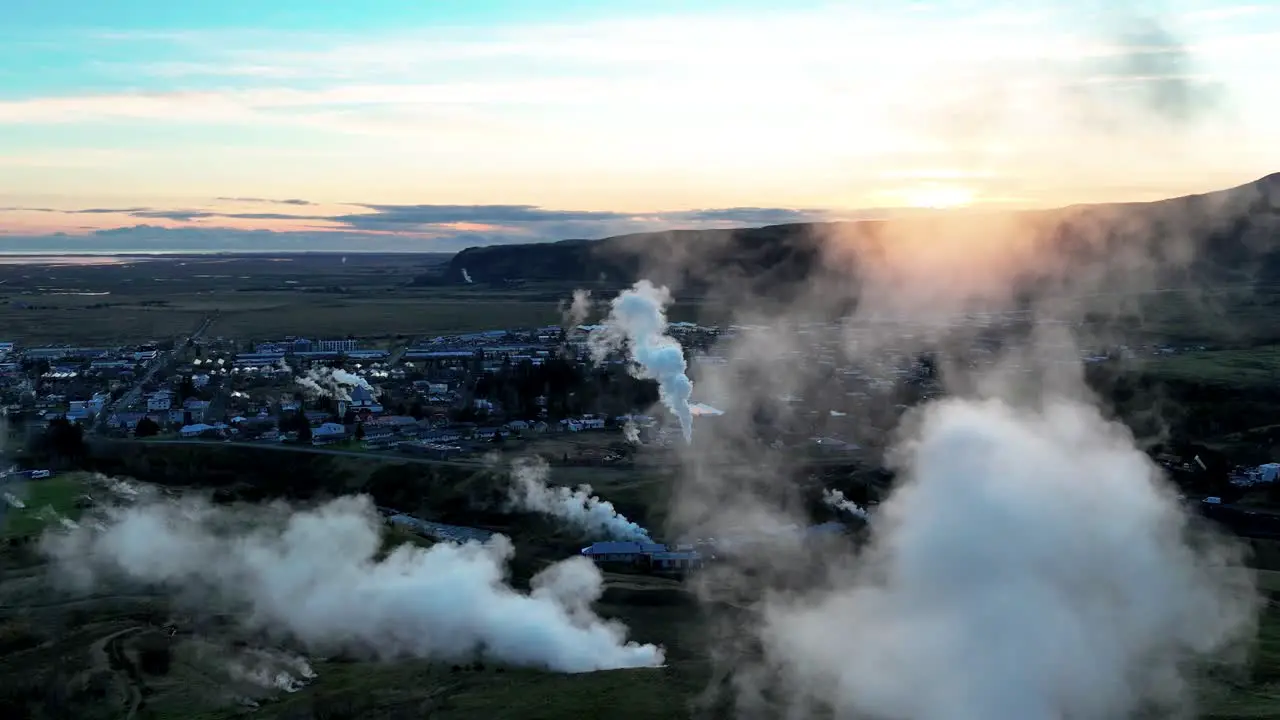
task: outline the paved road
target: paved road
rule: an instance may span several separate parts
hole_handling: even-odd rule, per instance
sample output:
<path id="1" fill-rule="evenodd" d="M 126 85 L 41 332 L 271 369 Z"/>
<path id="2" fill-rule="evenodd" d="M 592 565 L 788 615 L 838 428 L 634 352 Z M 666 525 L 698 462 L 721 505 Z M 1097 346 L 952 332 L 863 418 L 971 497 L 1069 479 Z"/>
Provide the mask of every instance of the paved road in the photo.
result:
<path id="1" fill-rule="evenodd" d="M 187 342 L 199 339 L 208 329 L 214 320 L 214 316 L 206 316 L 197 330 L 188 336 L 175 340 L 174 351 L 161 353 L 151 364 L 144 376 L 136 381 L 130 389 L 115 402 L 107 405 L 99 415 L 95 424 L 96 428 L 101 430 L 111 415 L 121 410 L 127 409 L 139 401 L 142 388 L 153 379 L 158 372 L 171 366 L 176 353 L 181 351 L 185 346 Z"/>
<path id="2" fill-rule="evenodd" d="M 416 343 L 416 338 L 411 338 L 405 343 L 395 348 L 391 353 L 386 361 L 387 367 L 395 367 L 406 351 Z"/>

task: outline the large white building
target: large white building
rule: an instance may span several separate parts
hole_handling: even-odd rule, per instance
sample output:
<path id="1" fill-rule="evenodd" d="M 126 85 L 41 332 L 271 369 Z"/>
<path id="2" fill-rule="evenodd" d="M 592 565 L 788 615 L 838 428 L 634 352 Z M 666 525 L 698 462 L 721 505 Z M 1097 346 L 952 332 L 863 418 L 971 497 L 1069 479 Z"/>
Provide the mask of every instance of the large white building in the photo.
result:
<path id="1" fill-rule="evenodd" d="M 321 351 L 334 352 L 341 352 L 354 351 L 359 349 L 357 340 L 353 339 L 344 339 L 342 340 L 321 340 L 316 343 L 317 349 Z"/>

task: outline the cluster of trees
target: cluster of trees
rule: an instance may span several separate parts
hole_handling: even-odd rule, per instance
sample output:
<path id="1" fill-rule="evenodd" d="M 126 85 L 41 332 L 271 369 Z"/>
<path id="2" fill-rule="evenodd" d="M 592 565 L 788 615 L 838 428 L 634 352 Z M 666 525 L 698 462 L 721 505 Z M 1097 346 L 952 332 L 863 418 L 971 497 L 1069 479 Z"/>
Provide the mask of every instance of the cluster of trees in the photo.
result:
<path id="1" fill-rule="evenodd" d="M 472 389 L 472 398 L 488 400 L 500 405 L 511 419 L 535 420 L 545 408 L 548 419 L 553 420 L 589 413 L 612 415 L 626 413 L 638 407 L 646 407 L 658 401 L 657 385 L 654 381 L 636 379 L 621 366 L 610 366 L 602 368 L 585 368 L 570 360 L 562 358 L 549 358 L 539 366 L 527 360 L 516 363 L 506 362 L 498 371 L 481 374 Z M 538 403 L 540 397 L 545 399 L 545 406 Z"/>
<path id="2" fill-rule="evenodd" d="M 298 442 L 304 444 L 309 444 L 312 440 L 312 431 L 310 423 L 303 411 L 300 410 L 290 414 L 281 415 L 278 425 L 280 433 L 296 432 Z"/>
<path id="3" fill-rule="evenodd" d="M 44 432 L 34 435 L 27 449 L 28 454 L 57 467 L 64 467 L 74 465 L 82 461 L 87 455 L 87 449 L 84 438 L 84 427 L 61 416 L 51 420 Z"/>

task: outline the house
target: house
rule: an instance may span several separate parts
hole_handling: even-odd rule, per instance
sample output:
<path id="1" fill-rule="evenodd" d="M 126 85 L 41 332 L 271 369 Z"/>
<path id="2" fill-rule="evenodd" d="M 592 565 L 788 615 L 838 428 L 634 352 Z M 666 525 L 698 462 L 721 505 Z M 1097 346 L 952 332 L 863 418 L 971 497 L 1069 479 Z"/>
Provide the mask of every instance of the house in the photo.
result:
<path id="1" fill-rule="evenodd" d="M 658 572 L 679 572 L 700 567 L 703 563 L 703 557 L 695 550 L 675 550 L 677 551 L 656 552 L 648 553 L 649 569 Z"/>
<path id="2" fill-rule="evenodd" d="M 588 415 L 581 418 L 575 418 L 565 419 L 560 421 L 564 429 L 570 432 L 578 432 L 586 430 L 599 430 L 605 428 L 605 419 Z"/>
<path id="3" fill-rule="evenodd" d="M 340 441 L 346 438 L 346 430 L 344 426 L 338 423 L 326 422 L 312 430 L 312 440 L 313 444 L 326 444 Z"/>
<path id="4" fill-rule="evenodd" d="M 415 418 L 408 416 L 385 416 L 372 421 L 366 426 L 366 430 L 373 426 L 380 427 L 385 427 L 396 432 L 405 432 L 416 430 L 418 426 L 418 422 Z"/>
<path id="5" fill-rule="evenodd" d="M 393 426 L 374 423 L 369 423 L 359 426 L 363 428 L 363 438 L 367 445 L 370 443 L 389 441 L 397 434 Z"/>
<path id="6" fill-rule="evenodd" d="M 350 399 L 338 402 L 338 409 L 339 415 L 344 415 L 349 410 L 359 413 L 363 411 L 375 414 L 381 413 L 383 409 L 381 405 L 377 403 L 372 393 L 368 388 L 358 386 L 352 390 Z"/>
<path id="7" fill-rule="evenodd" d="M 190 438 L 199 437 L 207 433 L 212 434 L 220 432 L 222 427 L 200 423 L 189 425 L 183 426 L 180 430 L 181 437 Z"/>
<path id="8" fill-rule="evenodd" d="M 419 434 L 419 439 L 424 442 L 431 443 L 449 443 L 458 441 L 462 439 L 463 435 L 459 430 L 445 429 L 432 430 Z"/>
<path id="9" fill-rule="evenodd" d="M 516 432 L 526 432 L 530 430 L 530 426 L 528 422 L 521 420 L 514 420 L 506 424 L 507 429 Z"/>
<path id="10" fill-rule="evenodd" d="M 108 426 L 121 429 L 133 429 L 137 424 L 140 419 L 146 416 L 144 413 L 136 412 L 125 412 L 121 413 L 115 413 L 110 416 L 107 421 Z"/>
<path id="11" fill-rule="evenodd" d="M 170 391 L 164 390 L 159 390 L 147 398 L 147 408 L 149 412 L 169 411 L 173 400 L 173 395 Z"/>
<path id="12" fill-rule="evenodd" d="M 604 541 L 595 543 L 581 550 L 581 554 L 598 564 L 640 565 L 650 554 L 667 552 L 667 547 L 663 544 L 628 541 Z"/>

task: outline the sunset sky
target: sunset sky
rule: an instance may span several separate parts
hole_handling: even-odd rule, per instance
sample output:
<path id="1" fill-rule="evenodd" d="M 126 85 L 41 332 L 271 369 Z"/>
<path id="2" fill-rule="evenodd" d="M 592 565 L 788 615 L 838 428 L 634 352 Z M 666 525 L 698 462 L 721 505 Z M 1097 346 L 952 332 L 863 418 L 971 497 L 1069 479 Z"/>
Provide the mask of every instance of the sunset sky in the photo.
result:
<path id="1" fill-rule="evenodd" d="M 162 250 L 455 250 L 469 245 L 589 237 L 671 227 L 717 227 L 848 217 L 866 209 L 927 206 L 1027 207 L 1158 198 L 1239 185 L 1280 169 L 1280 3 L 1166 2 L 840 2 L 729 0 L 367 0 L 356 2 L 228 0 L 182 3 L 162 0 L 5 0 L 0 35 L 0 252 Z"/>

